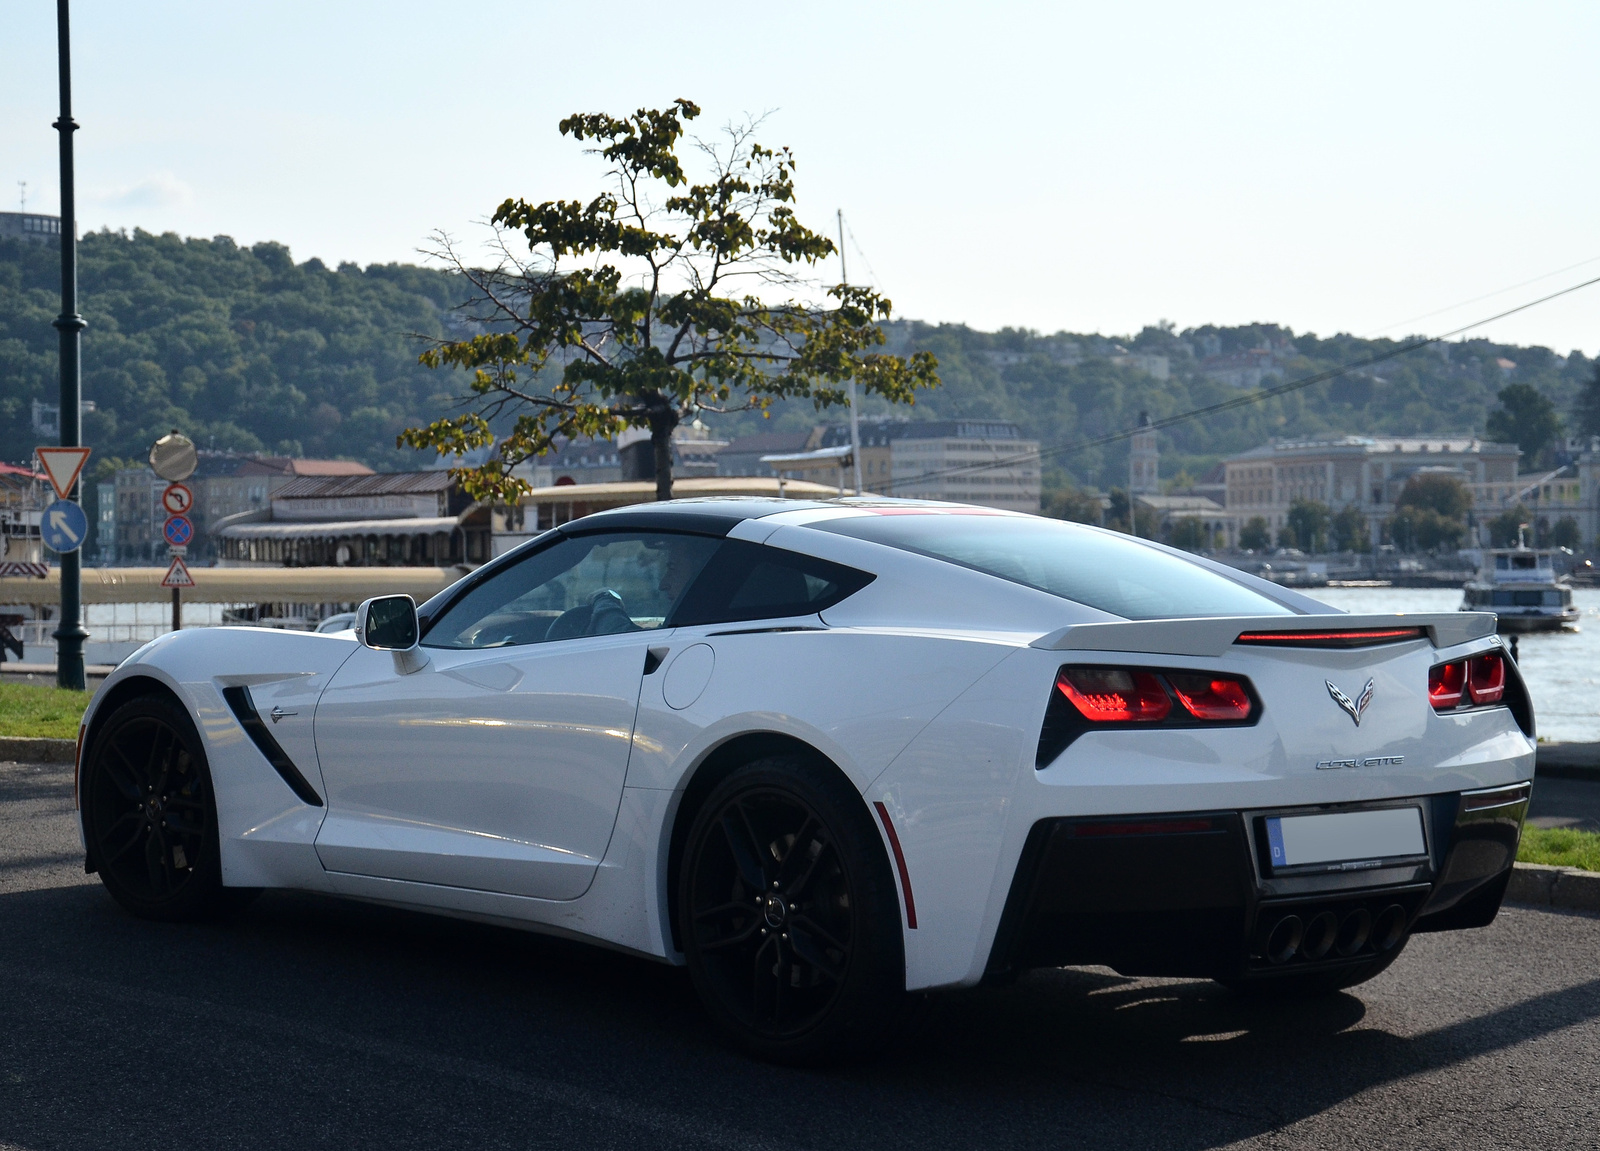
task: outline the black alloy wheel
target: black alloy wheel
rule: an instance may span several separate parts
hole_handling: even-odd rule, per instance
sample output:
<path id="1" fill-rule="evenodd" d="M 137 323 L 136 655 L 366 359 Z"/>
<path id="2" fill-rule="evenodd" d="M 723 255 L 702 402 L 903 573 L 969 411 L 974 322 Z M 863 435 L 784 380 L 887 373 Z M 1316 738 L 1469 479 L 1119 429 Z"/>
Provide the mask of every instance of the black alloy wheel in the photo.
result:
<path id="1" fill-rule="evenodd" d="M 81 800 L 90 857 L 109 893 L 127 910 L 140 917 L 164 920 L 189 920 L 207 917 L 253 892 L 225 892 L 222 886 L 216 814 L 208 767 L 197 734 L 187 714 L 170 699 L 148 695 L 125 703 L 103 722 L 85 756 Z"/>
<path id="2" fill-rule="evenodd" d="M 861 799 L 831 768 L 794 757 L 764 759 L 737 771 L 714 790 L 693 822 L 680 872 L 679 933 L 697 990 L 719 1024 L 738 1044 L 763 1057 L 786 1062 L 815 1062 L 864 1051 L 889 1037 L 904 994 L 904 963 L 898 897 L 882 842 Z"/>

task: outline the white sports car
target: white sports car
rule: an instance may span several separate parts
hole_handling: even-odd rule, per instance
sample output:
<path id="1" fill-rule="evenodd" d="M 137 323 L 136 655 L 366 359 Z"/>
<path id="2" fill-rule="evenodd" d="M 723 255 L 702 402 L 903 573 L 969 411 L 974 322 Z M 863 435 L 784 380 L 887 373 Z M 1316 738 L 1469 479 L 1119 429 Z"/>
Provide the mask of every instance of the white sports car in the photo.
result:
<path id="1" fill-rule="evenodd" d="M 1095 528 L 985 509 L 904 501 L 801 502 L 727 499 L 637 505 L 560 526 L 474 572 L 418 609 L 403 595 L 367 601 L 352 632 L 322 634 L 221 627 L 172 633 L 145 646 L 105 681 L 82 731 L 77 795 L 87 866 L 131 913 L 172 920 L 212 914 L 266 887 L 317 891 L 573 936 L 688 967 L 709 1012 L 733 1040 L 770 1059 L 815 1060 L 867 1045 L 888 1031 L 911 992 L 973 984 L 1037 966 L 1104 964 L 1126 974 L 1210 977 L 1243 989 L 1333 989 L 1365 981 L 1391 963 L 1412 932 L 1483 926 L 1494 919 L 1510 873 L 1534 772 L 1534 723 L 1527 692 L 1487 613 L 1356 617 L 1203 558 Z"/>

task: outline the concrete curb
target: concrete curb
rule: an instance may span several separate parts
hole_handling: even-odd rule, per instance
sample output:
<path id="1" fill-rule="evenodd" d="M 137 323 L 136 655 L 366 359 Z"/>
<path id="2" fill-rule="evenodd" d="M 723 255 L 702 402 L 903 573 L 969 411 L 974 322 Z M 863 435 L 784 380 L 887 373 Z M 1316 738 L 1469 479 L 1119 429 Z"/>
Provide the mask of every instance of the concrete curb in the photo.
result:
<path id="1" fill-rule="evenodd" d="M 76 741 L 68 739 L 0 736 L 0 760 L 30 763 L 72 763 L 76 757 Z"/>
<path id="2" fill-rule="evenodd" d="M 1600 873 L 1562 867 L 1518 862 L 1515 866 L 1504 898 L 1510 902 L 1600 913 Z"/>

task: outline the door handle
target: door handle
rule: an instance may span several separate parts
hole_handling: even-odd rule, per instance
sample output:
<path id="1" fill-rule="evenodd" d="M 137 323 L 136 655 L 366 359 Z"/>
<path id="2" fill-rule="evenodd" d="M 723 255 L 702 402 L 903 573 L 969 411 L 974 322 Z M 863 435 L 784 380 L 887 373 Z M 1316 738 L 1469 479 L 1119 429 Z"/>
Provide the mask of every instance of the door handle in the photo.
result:
<path id="1" fill-rule="evenodd" d="M 669 653 L 670 647 L 651 647 L 647 649 L 644 665 L 643 675 L 648 676 L 658 669 Z"/>

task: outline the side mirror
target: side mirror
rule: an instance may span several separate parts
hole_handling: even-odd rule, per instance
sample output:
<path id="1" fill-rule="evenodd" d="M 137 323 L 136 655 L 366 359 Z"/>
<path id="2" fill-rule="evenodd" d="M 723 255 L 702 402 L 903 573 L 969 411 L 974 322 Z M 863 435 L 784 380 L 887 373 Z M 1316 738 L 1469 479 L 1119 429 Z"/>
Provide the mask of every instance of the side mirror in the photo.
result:
<path id="1" fill-rule="evenodd" d="M 419 670 L 428 663 L 427 656 L 419 650 L 420 629 L 414 600 L 404 594 L 372 598 L 363 602 L 356 613 L 355 630 L 358 639 L 364 646 L 377 650 L 387 650 L 393 653 L 397 671 L 406 674 Z"/>

